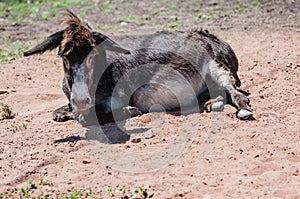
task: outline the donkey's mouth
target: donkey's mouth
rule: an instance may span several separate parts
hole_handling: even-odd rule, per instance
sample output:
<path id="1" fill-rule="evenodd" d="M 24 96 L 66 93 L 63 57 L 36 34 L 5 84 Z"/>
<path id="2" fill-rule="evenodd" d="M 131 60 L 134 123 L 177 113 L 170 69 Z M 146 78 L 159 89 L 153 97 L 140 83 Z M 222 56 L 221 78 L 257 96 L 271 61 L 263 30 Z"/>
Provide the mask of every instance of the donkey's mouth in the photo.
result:
<path id="1" fill-rule="evenodd" d="M 89 110 L 89 106 L 86 106 L 82 107 L 78 107 L 74 108 L 74 112 L 76 112 L 76 113 L 85 115 L 88 114 Z"/>

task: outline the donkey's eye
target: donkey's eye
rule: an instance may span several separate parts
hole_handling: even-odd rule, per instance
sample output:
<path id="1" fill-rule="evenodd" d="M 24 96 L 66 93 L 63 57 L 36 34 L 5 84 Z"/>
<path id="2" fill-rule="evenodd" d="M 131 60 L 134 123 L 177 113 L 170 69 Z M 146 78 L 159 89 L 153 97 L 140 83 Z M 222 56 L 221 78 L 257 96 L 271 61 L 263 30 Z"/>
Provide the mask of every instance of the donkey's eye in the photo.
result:
<path id="1" fill-rule="evenodd" d="M 74 47 L 74 43 L 73 42 L 69 42 L 67 43 L 63 46 L 60 48 L 59 54 L 60 56 L 64 56 L 68 55 L 72 52 Z"/>

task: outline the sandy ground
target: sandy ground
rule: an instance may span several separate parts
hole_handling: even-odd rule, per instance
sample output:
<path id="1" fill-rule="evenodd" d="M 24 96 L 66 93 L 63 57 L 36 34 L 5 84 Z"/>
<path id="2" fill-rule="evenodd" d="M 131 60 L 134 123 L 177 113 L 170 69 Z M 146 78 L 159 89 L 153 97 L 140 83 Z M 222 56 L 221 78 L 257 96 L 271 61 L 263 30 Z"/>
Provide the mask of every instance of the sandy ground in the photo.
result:
<path id="1" fill-rule="evenodd" d="M 101 192 L 103 199 L 110 196 L 106 189 L 127 185 L 128 190 L 144 185 L 152 185 L 148 192 L 154 198 L 300 198 L 300 145 L 299 121 L 300 117 L 300 33 L 299 23 L 292 26 L 284 27 L 276 24 L 263 26 L 251 26 L 247 29 L 239 27 L 223 30 L 217 26 L 209 25 L 219 37 L 230 43 L 240 61 L 239 75 L 242 82 L 242 89 L 251 93 L 250 98 L 255 120 L 249 121 L 238 120 L 235 116 L 235 109 L 227 104 L 224 113 L 198 113 L 185 116 L 175 116 L 162 113 L 153 113 L 130 119 L 125 123 L 125 136 L 121 137 L 114 131 L 120 131 L 111 123 L 103 127 L 113 143 L 109 143 L 103 138 L 96 138 L 91 131 L 84 128 L 74 121 L 59 123 L 52 121 L 52 111 L 68 102 L 61 90 L 60 84 L 63 74 L 61 60 L 52 52 L 33 57 L 19 58 L 1 63 L 0 88 L 9 90 L 9 93 L 0 95 L 0 100 L 10 105 L 17 114 L 14 119 L 0 121 L 0 191 L 27 186 L 27 180 L 32 179 L 37 182 L 44 178 L 48 183 L 42 188 L 48 194 L 64 193 L 73 188 L 85 190 L 91 189 Z M 144 154 L 150 161 L 141 158 Z M 172 150 L 179 153 L 170 154 Z M 121 198 L 116 193 L 115 198 Z M 37 189 L 36 195 L 41 194 Z"/>

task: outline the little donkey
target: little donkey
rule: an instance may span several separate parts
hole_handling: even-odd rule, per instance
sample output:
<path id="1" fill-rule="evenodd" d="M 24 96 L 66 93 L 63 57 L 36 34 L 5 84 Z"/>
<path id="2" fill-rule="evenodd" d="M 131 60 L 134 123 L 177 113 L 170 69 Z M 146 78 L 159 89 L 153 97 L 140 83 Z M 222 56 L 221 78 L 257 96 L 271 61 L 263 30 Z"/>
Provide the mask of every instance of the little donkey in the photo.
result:
<path id="1" fill-rule="evenodd" d="M 41 43 L 24 53 L 24 57 L 58 48 L 58 55 L 62 58 L 64 69 L 63 90 L 69 100 L 68 104 L 54 111 L 53 116 L 54 121 L 65 121 L 71 119 L 77 119 L 84 124 L 96 122 L 103 123 L 124 119 L 151 111 L 182 111 L 195 106 L 203 105 L 206 111 L 218 111 L 223 110 L 224 104 L 228 102 L 237 108 L 236 116 L 240 119 L 249 119 L 252 115 L 249 104 L 249 99 L 237 89 L 241 84 L 237 74 L 238 62 L 235 54 L 229 45 L 208 32 L 201 29 L 188 32 L 172 31 L 162 31 L 147 35 L 123 36 L 114 38 L 115 41 L 96 31 L 87 23 L 83 21 L 72 12 L 67 10 L 68 17 L 64 21 L 66 28 L 51 35 Z M 93 121 L 95 114 L 98 121 Z"/>

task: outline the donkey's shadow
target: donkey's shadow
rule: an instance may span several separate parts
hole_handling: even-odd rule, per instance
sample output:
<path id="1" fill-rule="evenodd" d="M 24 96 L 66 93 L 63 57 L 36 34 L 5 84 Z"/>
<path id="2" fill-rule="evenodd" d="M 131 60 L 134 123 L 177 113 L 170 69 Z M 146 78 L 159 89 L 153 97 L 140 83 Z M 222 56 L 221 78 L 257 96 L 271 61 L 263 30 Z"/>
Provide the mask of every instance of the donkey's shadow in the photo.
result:
<path id="1" fill-rule="evenodd" d="M 101 143 L 110 144 L 116 144 L 125 143 L 125 142 L 130 140 L 130 138 L 131 134 L 135 134 L 144 133 L 150 129 L 151 128 L 137 128 L 129 130 L 125 128 L 125 121 L 121 121 L 121 122 L 112 123 L 108 123 L 103 125 L 96 125 L 88 126 L 86 127 L 85 138 L 83 139 L 89 140 L 93 140 L 97 141 Z"/>
<path id="2" fill-rule="evenodd" d="M 130 140 L 131 134 L 144 134 L 141 136 L 147 135 L 148 130 L 151 135 L 150 129 L 155 128 L 161 128 L 163 121 L 161 114 L 165 114 L 161 112 L 155 112 L 151 117 L 151 125 L 146 127 L 140 127 L 133 125 L 125 125 L 127 120 L 120 121 L 103 124 L 94 124 L 82 127 L 82 132 L 84 132 L 84 136 L 70 136 L 60 139 L 54 141 L 54 143 L 61 143 L 68 142 L 72 143 L 76 142 L 80 140 L 94 141 L 98 141 L 99 143 L 110 144 L 118 144 L 125 143 Z M 174 116 L 186 115 L 199 112 L 202 113 L 204 110 L 204 108 L 198 109 L 189 109 L 184 111 L 182 110 L 175 110 L 171 112 L 167 112 L 166 114 L 176 115 Z"/>
<path id="3" fill-rule="evenodd" d="M 92 140 L 107 144 L 117 144 L 124 143 L 130 140 L 131 133 L 132 134 L 144 133 L 150 129 L 151 128 L 137 128 L 129 130 L 125 129 L 125 121 L 121 121 L 123 122 L 112 123 L 108 123 L 103 125 L 94 125 L 86 126 L 81 130 L 85 132 L 85 136 L 69 136 L 65 138 L 59 139 L 54 141 L 54 143 L 58 143 L 71 142 L 71 143 L 76 142 L 80 140 Z"/>
<path id="4" fill-rule="evenodd" d="M 130 139 L 131 134 L 143 134 L 140 136 L 148 136 L 148 134 L 152 134 L 151 129 L 161 129 L 164 120 L 163 117 L 164 114 L 169 114 L 177 116 L 184 115 L 188 115 L 194 113 L 200 113 L 204 112 L 204 104 L 198 104 L 197 106 L 187 107 L 183 109 L 168 111 L 169 112 L 159 111 L 151 113 L 150 118 L 151 116 L 150 128 L 149 126 L 141 128 L 134 125 L 129 125 L 129 127 L 125 124 L 127 120 L 120 121 L 109 123 L 102 125 L 94 125 L 86 126 L 85 138 L 83 139 L 90 140 L 95 140 L 101 143 L 111 144 L 115 144 L 124 143 Z M 150 113 L 145 113 L 148 114 Z"/>

